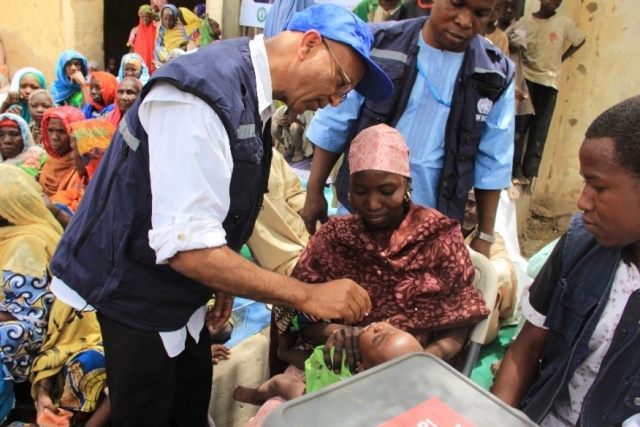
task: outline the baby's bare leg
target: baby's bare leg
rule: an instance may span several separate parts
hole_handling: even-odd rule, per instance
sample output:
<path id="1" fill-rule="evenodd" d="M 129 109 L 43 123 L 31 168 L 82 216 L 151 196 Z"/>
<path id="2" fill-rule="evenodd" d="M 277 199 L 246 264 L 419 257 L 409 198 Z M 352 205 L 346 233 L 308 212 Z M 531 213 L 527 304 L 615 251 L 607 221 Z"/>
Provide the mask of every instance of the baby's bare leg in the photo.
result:
<path id="1" fill-rule="evenodd" d="M 245 387 L 238 385 L 234 392 L 234 400 L 242 402 L 257 405 L 262 405 L 268 399 L 274 397 L 281 397 L 286 400 L 291 400 L 304 394 L 306 389 L 305 383 L 299 379 L 293 376 L 285 374 L 281 374 L 273 377 L 255 389 Z"/>

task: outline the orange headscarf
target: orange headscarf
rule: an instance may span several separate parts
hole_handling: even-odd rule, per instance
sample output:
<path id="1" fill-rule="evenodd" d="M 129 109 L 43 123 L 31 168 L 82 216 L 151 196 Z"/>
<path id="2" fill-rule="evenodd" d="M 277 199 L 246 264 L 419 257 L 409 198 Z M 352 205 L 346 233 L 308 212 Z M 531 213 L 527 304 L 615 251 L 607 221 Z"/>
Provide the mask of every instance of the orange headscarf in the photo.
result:
<path id="1" fill-rule="evenodd" d="M 42 120 L 43 144 L 48 156 L 39 176 L 39 182 L 42 186 L 45 194 L 50 197 L 60 190 L 66 190 L 74 181 L 77 174 L 73 166 L 72 151 L 71 151 L 61 157 L 52 150 L 51 143 L 48 133 L 48 127 L 50 119 L 56 118 L 61 120 L 65 128 L 66 132 L 70 135 L 70 123 L 86 120 L 81 111 L 76 108 L 68 106 L 63 107 L 53 108 L 46 111 Z"/>
<path id="2" fill-rule="evenodd" d="M 98 110 L 101 110 L 115 102 L 118 84 L 116 77 L 110 73 L 103 71 L 97 71 L 90 74 L 90 79 L 95 78 L 98 82 L 104 103 L 103 105 L 97 103 L 91 98 L 89 102 Z"/>
<path id="3" fill-rule="evenodd" d="M 155 69 L 153 65 L 155 44 L 156 35 L 157 29 L 152 19 L 149 25 L 144 25 L 140 17 L 136 31 L 136 35 L 132 45 L 134 54 L 135 53 L 141 56 L 144 62 L 149 67 L 149 74 L 152 74 Z M 153 9 L 148 5 L 144 5 L 140 7 L 138 12 L 139 16 L 144 13 L 147 13 L 153 16 Z"/>
<path id="4" fill-rule="evenodd" d="M 93 176 L 107 148 L 116 129 L 114 125 L 106 121 L 102 120 L 91 119 L 73 123 L 71 125 L 71 135 L 75 138 L 78 150 L 82 158 L 88 176 L 85 181 L 78 175 L 75 184 L 65 190 L 57 192 L 51 200 L 55 203 L 60 203 L 68 207 L 75 212 L 79 205 L 84 194 L 87 185 L 89 181 Z"/>

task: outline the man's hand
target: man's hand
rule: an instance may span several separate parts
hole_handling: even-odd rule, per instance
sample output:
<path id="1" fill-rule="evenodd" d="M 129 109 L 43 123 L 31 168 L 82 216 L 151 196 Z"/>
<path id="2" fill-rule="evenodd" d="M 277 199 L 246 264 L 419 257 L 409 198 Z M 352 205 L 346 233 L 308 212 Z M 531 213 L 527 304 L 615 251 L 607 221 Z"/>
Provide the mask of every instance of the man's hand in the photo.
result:
<path id="1" fill-rule="evenodd" d="M 490 243 L 477 237 L 471 241 L 471 242 L 469 246 L 475 251 L 483 255 L 488 259 L 490 259 L 490 255 L 491 245 Z"/>
<path id="2" fill-rule="evenodd" d="M 207 326 L 216 329 L 224 325 L 229 319 L 231 315 L 233 306 L 234 296 L 219 291 L 215 293 L 215 304 L 210 308 L 207 311 L 205 322 Z"/>
<path id="3" fill-rule="evenodd" d="M 309 286 L 309 295 L 301 308 L 303 312 L 320 319 L 343 319 L 347 324 L 359 321 L 365 317 L 371 309 L 371 302 L 366 290 L 350 279 L 339 279 L 327 283 L 312 285 Z"/>
<path id="4" fill-rule="evenodd" d="M 362 328 L 346 326 L 333 332 L 329 337 L 323 349 L 325 365 L 328 369 L 333 370 L 336 374 L 340 373 L 342 366 L 342 355 L 344 349 L 346 352 L 346 359 L 347 365 L 352 373 L 356 372 L 361 363 L 361 357 L 358 342 L 358 336 Z M 335 349 L 332 360 L 330 351 L 333 346 Z"/>
<path id="5" fill-rule="evenodd" d="M 328 221 L 328 214 L 327 216 L 328 204 L 323 194 L 315 194 L 308 192 L 307 193 L 304 206 L 302 210 L 302 216 L 306 228 L 310 235 L 315 234 L 317 222 L 319 221 L 323 224 Z"/>

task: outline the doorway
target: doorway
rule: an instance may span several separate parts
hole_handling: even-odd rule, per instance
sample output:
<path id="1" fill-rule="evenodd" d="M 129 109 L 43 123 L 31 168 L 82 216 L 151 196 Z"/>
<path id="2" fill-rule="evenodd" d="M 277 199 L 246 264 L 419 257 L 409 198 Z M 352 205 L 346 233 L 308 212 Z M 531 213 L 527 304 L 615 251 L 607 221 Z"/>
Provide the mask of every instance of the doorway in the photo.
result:
<path id="1" fill-rule="evenodd" d="M 140 6 L 149 2 L 122 0 L 104 0 L 104 60 L 106 65 L 110 57 L 115 58 L 118 66 L 123 55 L 129 52 L 129 48 L 127 43 L 131 29 L 139 24 L 139 19 L 137 13 Z M 205 3 L 205 0 L 180 0 L 178 7 L 185 7 L 192 9 L 199 3 Z"/>

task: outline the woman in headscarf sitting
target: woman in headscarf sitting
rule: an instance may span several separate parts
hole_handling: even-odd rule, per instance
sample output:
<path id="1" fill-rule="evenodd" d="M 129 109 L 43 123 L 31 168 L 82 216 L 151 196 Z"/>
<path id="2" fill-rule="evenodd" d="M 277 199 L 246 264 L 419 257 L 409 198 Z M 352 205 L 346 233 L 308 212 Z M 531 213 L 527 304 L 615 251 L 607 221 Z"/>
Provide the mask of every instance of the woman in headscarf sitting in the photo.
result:
<path id="1" fill-rule="evenodd" d="M 50 276 L 48 272 L 49 263 L 63 231 L 43 201 L 41 187 L 30 175 L 15 166 L 0 164 L 0 266 L 2 270 L 2 296 L 0 302 L 0 366 L 2 370 L 0 380 L 0 424 L 5 419 L 14 402 L 13 384 L 28 381 L 33 359 L 40 350 L 46 333 L 49 313 L 54 297 L 49 290 Z"/>
<path id="2" fill-rule="evenodd" d="M 0 162 L 4 164 L 16 166 L 22 169 L 37 180 L 41 170 L 47 158 L 46 152 L 35 144 L 29 128 L 26 122 L 19 116 L 10 113 L 0 114 Z"/>
<path id="3" fill-rule="evenodd" d="M 102 71 L 98 71 L 90 74 L 90 99 L 84 106 L 82 111 L 86 119 L 96 119 L 104 117 L 113 111 L 118 84 L 117 79 L 110 73 Z"/>
<path id="4" fill-rule="evenodd" d="M 156 60 L 161 63 L 167 62 L 170 52 L 175 49 L 186 48 L 189 41 L 189 34 L 179 16 L 180 13 L 177 7 L 172 4 L 169 4 L 161 9 L 161 24 L 158 28 L 154 55 Z"/>
<path id="5" fill-rule="evenodd" d="M 148 68 L 142 57 L 136 53 L 130 53 L 124 55 L 122 58 L 118 76 L 117 79 L 120 83 L 125 77 L 134 77 L 140 81 L 144 86 L 150 77 Z"/>
<path id="6" fill-rule="evenodd" d="M 55 195 L 51 197 L 51 201 L 55 204 L 61 204 L 69 208 L 72 212 L 76 211 L 83 196 L 87 185 L 94 174 L 111 140 L 116 128 L 112 123 L 104 120 L 87 120 L 76 122 L 70 124 L 70 144 L 72 152 L 74 167 L 77 173 L 73 184 L 68 189 L 59 191 Z"/>
<path id="7" fill-rule="evenodd" d="M 56 79 L 53 83 L 51 89 L 51 93 L 57 105 L 67 105 L 78 108 L 82 108 L 83 104 L 90 99 L 89 89 L 89 85 L 86 79 L 88 72 L 88 67 L 86 58 L 77 51 L 69 50 L 62 52 L 56 68 Z"/>
<path id="8" fill-rule="evenodd" d="M 48 109 L 55 107 L 55 103 L 51 94 L 46 90 L 42 89 L 38 89 L 31 94 L 28 106 L 32 120 L 28 122 L 33 138 L 34 144 L 42 148 L 42 134 L 41 125 L 44 114 Z"/>
<path id="9" fill-rule="evenodd" d="M 411 203 L 409 151 L 401 134 L 389 126 L 382 124 L 363 130 L 352 142 L 349 154 L 351 170 L 349 199 L 358 213 L 332 218 L 312 237 L 292 273 L 292 277 L 308 283 L 316 283 L 345 278 L 352 279 L 366 289 L 371 299 L 372 308 L 367 317 L 352 327 L 326 322 L 289 309 L 275 308 L 276 325 L 281 334 L 299 334 L 303 338 L 311 336 L 333 337 L 325 346 L 330 349 L 340 337 L 340 345 L 357 346 L 357 340 L 350 339 L 363 327 L 373 322 L 385 321 L 415 336 L 427 352 L 447 361 L 452 360 L 465 345 L 469 327 L 486 317 L 489 312 L 480 293 L 473 285 L 474 269 L 458 223 L 433 209 Z M 286 360 L 297 365 L 300 360 L 296 358 Z M 352 369 L 357 361 L 349 360 Z M 302 357 L 308 357 L 309 352 L 302 352 Z M 343 354 L 336 351 L 338 358 Z"/>
<path id="10" fill-rule="evenodd" d="M 22 68 L 15 73 L 10 87 L 10 91 L 4 102 L 0 107 L 0 113 L 7 112 L 18 115 L 24 119 L 29 124 L 31 116 L 28 105 L 31 94 L 35 91 L 41 89 L 47 89 L 46 81 L 42 72 L 34 68 Z"/>
<path id="11" fill-rule="evenodd" d="M 43 193 L 50 197 L 60 191 L 68 189 L 73 185 L 77 185 L 76 172 L 74 168 L 73 156 L 70 144 L 70 125 L 74 122 L 86 120 L 81 111 L 73 107 L 65 106 L 48 110 L 45 114 L 42 121 L 43 137 L 43 143 L 48 156 L 40 174 L 39 181 L 43 188 Z"/>
<path id="12" fill-rule="evenodd" d="M 131 30 L 127 46 L 130 46 L 130 53 L 138 54 L 141 58 L 143 64 L 149 65 L 149 75 L 154 71 L 152 62 L 154 58 L 153 54 L 155 47 L 155 43 L 157 28 L 153 19 L 153 9 L 148 5 L 141 5 L 138 12 L 139 20 L 139 24 Z M 123 79 L 120 76 L 119 80 Z"/>
<path id="13" fill-rule="evenodd" d="M 106 121 L 111 123 L 117 127 L 125 114 L 133 104 L 139 95 L 142 89 L 142 84 L 136 77 L 125 77 L 118 86 L 116 97 L 115 107 L 113 111 L 106 117 Z"/>

